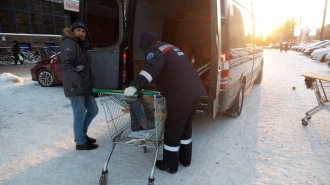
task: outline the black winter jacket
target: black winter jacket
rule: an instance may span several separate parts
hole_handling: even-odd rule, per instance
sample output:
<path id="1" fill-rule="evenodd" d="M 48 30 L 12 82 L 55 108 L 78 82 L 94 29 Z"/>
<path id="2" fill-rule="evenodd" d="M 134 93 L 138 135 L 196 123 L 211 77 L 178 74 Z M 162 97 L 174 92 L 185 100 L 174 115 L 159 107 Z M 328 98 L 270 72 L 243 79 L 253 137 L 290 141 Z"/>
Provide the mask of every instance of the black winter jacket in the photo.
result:
<path id="1" fill-rule="evenodd" d="M 74 36 L 73 32 L 68 28 L 64 28 L 62 40 L 60 47 L 60 54 L 61 66 L 63 69 L 63 87 L 65 96 L 68 97 L 79 95 L 84 96 L 93 96 L 92 90 L 94 85 L 94 78 L 92 74 L 91 65 L 90 61 L 87 55 L 87 51 L 83 47 L 83 42 L 78 38 Z"/>
<path id="2" fill-rule="evenodd" d="M 20 46 L 16 44 L 16 46 L 15 44 L 12 48 L 13 55 L 15 56 L 19 55 L 17 54 L 20 53 Z"/>
<path id="3" fill-rule="evenodd" d="M 180 49 L 176 47 L 165 42 L 159 42 L 150 46 L 145 50 L 146 64 L 143 69 L 145 71 L 151 75 L 156 86 L 162 94 L 167 100 L 167 110 L 174 110 L 182 106 L 199 98 L 206 93 L 205 88 L 196 70 L 192 65 L 189 60 Z M 142 75 L 138 75 L 131 83 L 130 85 L 135 87 L 139 90 L 145 87 L 149 82 Z"/>

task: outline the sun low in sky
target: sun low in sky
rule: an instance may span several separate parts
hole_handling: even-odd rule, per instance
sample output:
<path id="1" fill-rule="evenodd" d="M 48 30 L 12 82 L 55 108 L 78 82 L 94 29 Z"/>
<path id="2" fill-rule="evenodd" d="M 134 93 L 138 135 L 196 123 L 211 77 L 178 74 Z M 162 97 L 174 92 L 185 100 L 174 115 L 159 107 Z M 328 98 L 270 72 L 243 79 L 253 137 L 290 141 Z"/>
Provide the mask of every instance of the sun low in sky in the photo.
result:
<path id="1" fill-rule="evenodd" d="M 321 28 L 322 24 L 323 16 L 326 0 L 252 0 L 254 10 L 255 18 L 255 25 L 256 33 L 263 33 L 266 37 L 275 27 L 285 23 L 288 18 L 294 17 L 298 25 L 305 26 Z M 325 24 L 330 24 L 330 1 L 328 1 Z"/>

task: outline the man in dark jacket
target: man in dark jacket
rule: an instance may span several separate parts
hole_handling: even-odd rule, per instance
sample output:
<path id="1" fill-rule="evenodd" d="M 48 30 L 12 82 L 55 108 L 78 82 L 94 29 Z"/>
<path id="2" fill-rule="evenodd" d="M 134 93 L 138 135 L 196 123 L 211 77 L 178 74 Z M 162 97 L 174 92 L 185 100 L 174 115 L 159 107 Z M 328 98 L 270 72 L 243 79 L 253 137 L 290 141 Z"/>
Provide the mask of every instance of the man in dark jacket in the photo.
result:
<path id="1" fill-rule="evenodd" d="M 23 61 L 19 60 L 19 58 L 18 54 L 21 52 L 20 49 L 19 43 L 15 40 L 13 42 L 12 51 L 14 58 L 15 62 L 14 60 L 15 64 L 13 65 L 17 65 L 17 61 L 19 61 L 22 65 L 23 63 Z"/>
<path id="2" fill-rule="evenodd" d="M 70 99 L 74 117 L 73 127 L 77 150 L 92 150 L 97 148 L 96 139 L 88 137 L 87 134 L 88 128 L 93 119 L 98 113 L 98 107 L 93 95 L 92 90 L 94 83 L 94 78 L 92 74 L 91 64 L 87 54 L 87 48 L 90 44 L 86 41 L 86 34 L 89 36 L 88 32 L 83 22 L 77 21 L 71 25 L 71 28 L 64 28 L 62 40 L 60 47 L 61 54 L 60 52 L 61 65 L 63 69 L 63 87 L 65 96 Z"/>
<path id="3" fill-rule="evenodd" d="M 189 60 L 179 48 L 170 44 L 161 41 L 157 34 L 150 32 L 146 32 L 141 35 L 140 40 L 139 47 L 145 51 L 146 63 L 143 69 L 134 79 L 130 84 L 130 87 L 126 88 L 124 94 L 127 96 L 132 96 L 136 92 L 147 86 L 153 80 L 158 89 L 166 99 L 167 107 L 167 115 L 165 125 L 163 155 L 163 160 L 156 160 L 156 167 L 159 169 L 174 174 L 178 169 L 179 160 L 183 166 L 187 167 L 191 164 L 192 148 L 192 122 L 201 97 L 203 95 L 207 93 L 202 82 L 198 74 L 195 69 L 191 64 Z"/>

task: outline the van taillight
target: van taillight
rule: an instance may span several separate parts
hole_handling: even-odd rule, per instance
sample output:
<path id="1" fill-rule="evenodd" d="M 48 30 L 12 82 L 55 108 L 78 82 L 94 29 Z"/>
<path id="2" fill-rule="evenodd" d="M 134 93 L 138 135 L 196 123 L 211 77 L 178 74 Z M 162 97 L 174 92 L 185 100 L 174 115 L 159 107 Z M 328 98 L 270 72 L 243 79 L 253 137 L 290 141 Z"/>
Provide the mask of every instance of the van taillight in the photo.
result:
<path id="1" fill-rule="evenodd" d="M 126 51 L 124 51 L 123 54 L 123 82 L 127 81 L 126 80 Z"/>
<path id="2" fill-rule="evenodd" d="M 222 59 L 221 66 L 221 77 L 220 88 L 222 89 L 226 89 L 228 87 L 229 77 L 229 51 L 223 51 L 221 55 Z"/>

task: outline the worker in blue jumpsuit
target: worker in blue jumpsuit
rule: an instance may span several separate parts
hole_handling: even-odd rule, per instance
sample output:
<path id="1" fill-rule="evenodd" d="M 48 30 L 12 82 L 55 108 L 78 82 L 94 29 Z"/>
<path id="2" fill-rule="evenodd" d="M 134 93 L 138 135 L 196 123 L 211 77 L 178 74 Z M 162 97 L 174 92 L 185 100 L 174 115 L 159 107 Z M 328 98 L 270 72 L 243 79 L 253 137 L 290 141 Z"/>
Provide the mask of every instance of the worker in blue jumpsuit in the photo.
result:
<path id="1" fill-rule="evenodd" d="M 178 169 L 179 160 L 183 166 L 187 167 L 191 164 L 192 150 L 192 123 L 194 116 L 202 95 L 206 94 L 206 91 L 202 82 L 196 70 L 192 65 L 189 60 L 180 49 L 175 46 L 165 42 L 161 42 L 159 36 L 152 32 L 145 32 L 140 37 L 139 49 L 140 48 L 145 51 L 146 63 L 144 67 L 141 71 L 124 91 L 125 96 L 133 96 L 134 93 L 146 87 L 149 83 L 153 81 L 157 88 L 166 99 L 167 109 L 167 115 L 165 123 L 163 154 L 163 160 L 157 160 L 155 165 L 158 169 L 166 171 L 172 174 L 176 173 Z"/>

